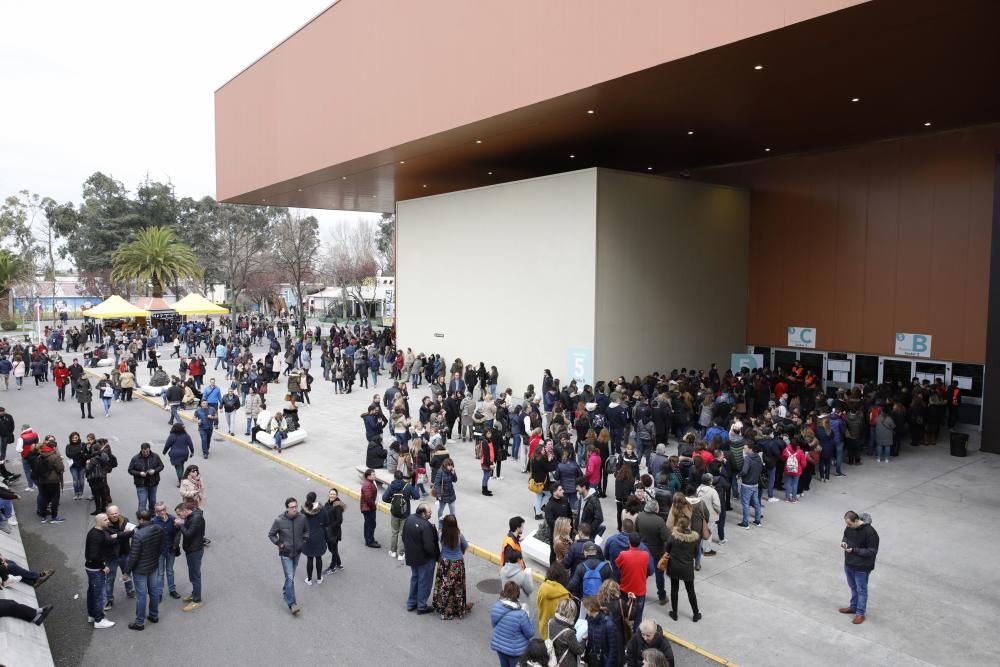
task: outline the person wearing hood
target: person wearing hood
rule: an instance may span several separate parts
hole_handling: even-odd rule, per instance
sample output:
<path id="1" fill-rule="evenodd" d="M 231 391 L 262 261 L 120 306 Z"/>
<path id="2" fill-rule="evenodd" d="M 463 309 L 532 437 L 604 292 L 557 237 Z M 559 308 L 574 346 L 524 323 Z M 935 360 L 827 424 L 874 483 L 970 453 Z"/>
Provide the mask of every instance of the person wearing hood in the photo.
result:
<path id="1" fill-rule="evenodd" d="M 670 556 L 667 570 L 671 583 L 671 610 L 668 614 L 675 622 L 678 618 L 677 611 L 679 586 L 680 582 L 684 582 L 687 595 L 693 614 L 693 621 L 698 622 L 701 618 L 694 586 L 694 563 L 700 539 L 700 535 L 690 529 L 690 523 L 688 518 L 684 516 L 678 517 L 667 541 L 665 550 Z"/>
<path id="2" fill-rule="evenodd" d="M 548 569 L 545 579 L 539 587 L 536 597 L 538 612 L 538 620 L 537 627 L 538 635 L 543 639 L 548 639 L 548 622 L 554 615 L 560 601 L 570 598 L 570 593 L 565 586 L 568 576 L 565 566 L 557 560 Z"/>
<path id="3" fill-rule="evenodd" d="M 516 667 L 519 657 L 523 655 L 534 632 L 528 613 L 519 602 L 520 589 L 516 583 L 508 582 L 502 591 L 500 599 L 493 604 L 490 612 L 492 631 L 490 648 L 498 654 L 501 667 Z"/>
<path id="4" fill-rule="evenodd" d="M 321 584 L 323 580 L 322 576 L 323 568 L 322 558 L 326 551 L 325 529 L 328 518 L 327 513 L 323 511 L 323 507 L 317 502 L 317 497 L 315 492 L 310 491 L 307 495 L 303 509 L 309 536 L 302 548 L 302 554 L 306 556 L 306 568 L 307 576 L 304 582 L 310 586 L 314 583 Z M 316 579 L 313 578 L 313 568 L 315 564 Z"/>
<path id="5" fill-rule="evenodd" d="M 501 590 L 508 582 L 512 581 L 516 583 L 524 594 L 528 600 L 535 589 L 532 568 L 525 566 L 522 554 L 518 550 L 505 553 L 505 561 L 500 572 L 500 580 Z"/>
<path id="6" fill-rule="evenodd" d="M 578 611 L 576 603 L 569 598 L 559 603 L 555 616 L 549 621 L 548 630 L 555 660 L 554 667 L 576 667 L 584 656 L 586 645 L 577 638 L 575 627 Z"/>
<path id="7" fill-rule="evenodd" d="M 625 649 L 625 667 L 644 667 L 643 653 L 651 649 L 659 650 L 666 658 L 670 667 L 674 666 L 674 657 L 670 643 L 663 634 L 663 629 L 653 619 L 645 619 L 639 626 L 639 631 L 633 634 Z"/>
<path id="8" fill-rule="evenodd" d="M 64 473 L 64 463 L 54 436 L 48 435 L 44 440 L 39 449 L 40 454 L 36 460 L 32 472 L 33 476 L 38 485 L 37 509 L 42 522 L 62 523 L 66 520 L 58 514 L 59 505 Z"/>
<path id="9" fill-rule="evenodd" d="M 598 594 L 601 584 L 613 576 L 612 570 L 609 563 L 605 560 L 599 547 L 593 544 L 589 544 L 584 547 L 584 560 L 576 566 L 568 583 L 567 588 L 575 598 L 581 599 Z"/>
<path id="10" fill-rule="evenodd" d="M 852 623 L 856 625 L 865 622 L 868 599 L 868 581 L 874 567 L 879 546 L 879 535 L 872 525 L 870 515 L 848 511 L 844 517 L 846 525 L 841 544 L 845 561 L 844 570 L 851 592 L 850 604 L 846 607 L 838 609 L 840 613 L 854 615 Z"/>

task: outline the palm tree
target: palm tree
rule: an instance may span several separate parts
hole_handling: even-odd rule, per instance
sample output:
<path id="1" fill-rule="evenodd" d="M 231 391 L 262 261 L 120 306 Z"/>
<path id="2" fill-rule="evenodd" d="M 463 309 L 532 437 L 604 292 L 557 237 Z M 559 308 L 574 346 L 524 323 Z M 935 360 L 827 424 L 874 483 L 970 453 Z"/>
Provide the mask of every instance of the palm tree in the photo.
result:
<path id="1" fill-rule="evenodd" d="M 196 278 L 202 273 L 196 256 L 188 246 L 180 242 L 172 229 L 165 227 L 149 227 L 138 233 L 133 241 L 117 250 L 112 259 L 112 279 L 116 281 L 134 279 L 144 282 L 149 281 L 152 285 L 153 297 L 162 297 L 164 285 L 173 284 L 181 279 Z"/>
<path id="2" fill-rule="evenodd" d="M 31 279 L 33 272 L 31 265 L 19 256 L 7 250 L 0 250 L 0 313 L 6 314 L 10 312 L 9 298 L 12 287 L 16 284 Z"/>

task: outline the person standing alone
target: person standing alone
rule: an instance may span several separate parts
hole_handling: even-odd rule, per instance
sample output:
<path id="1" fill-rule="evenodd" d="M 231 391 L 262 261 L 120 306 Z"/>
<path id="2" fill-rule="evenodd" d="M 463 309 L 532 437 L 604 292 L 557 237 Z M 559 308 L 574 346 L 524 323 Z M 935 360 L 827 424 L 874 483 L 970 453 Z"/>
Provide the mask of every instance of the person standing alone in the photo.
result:
<path id="1" fill-rule="evenodd" d="M 868 597 L 868 583 L 871 572 L 874 568 L 879 545 L 879 535 L 872 525 L 870 515 L 848 511 L 844 517 L 846 525 L 841 544 L 845 559 L 845 574 L 852 594 L 849 606 L 838 609 L 842 614 L 854 614 L 853 625 L 865 622 Z"/>
<path id="2" fill-rule="evenodd" d="M 285 502 L 285 512 L 278 516 L 274 521 L 268 535 L 271 542 L 278 547 L 279 556 L 284 574 L 283 597 L 292 615 L 299 615 L 300 609 L 295 598 L 294 581 L 295 572 L 302 550 L 309 538 L 309 528 L 305 518 L 298 511 L 298 504 L 296 498 L 287 498 Z"/>

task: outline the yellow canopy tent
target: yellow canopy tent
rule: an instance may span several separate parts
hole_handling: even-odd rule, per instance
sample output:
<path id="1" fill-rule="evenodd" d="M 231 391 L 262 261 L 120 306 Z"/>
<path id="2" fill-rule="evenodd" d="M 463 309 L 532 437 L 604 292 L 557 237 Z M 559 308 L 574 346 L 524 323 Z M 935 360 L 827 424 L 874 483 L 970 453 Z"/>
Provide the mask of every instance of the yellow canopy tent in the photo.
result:
<path id="1" fill-rule="evenodd" d="M 82 312 L 86 316 L 100 319 L 115 318 L 149 317 L 150 312 L 133 305 L 118 295 L 113 295 L 101 303 L 94 307 Z"/>
<path id="2" fill-rule="evenodd" d="M 179 314 L 188 315 L 197 315 L 201 314 L 210 315 L 223 315 L 231 312 L 226 308 L 215 304 L 199 294 L 195 293 L 190 293 L 172 305 L 172 309 Z"/>

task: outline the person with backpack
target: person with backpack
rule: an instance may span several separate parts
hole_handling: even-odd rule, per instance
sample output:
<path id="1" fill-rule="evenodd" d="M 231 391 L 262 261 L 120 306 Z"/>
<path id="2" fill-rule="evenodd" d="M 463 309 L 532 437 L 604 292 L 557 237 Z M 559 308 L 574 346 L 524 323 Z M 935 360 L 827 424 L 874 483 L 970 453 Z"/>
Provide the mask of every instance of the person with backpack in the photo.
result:
<path id="1" fill-rule="evenodd" d="M 585 652 L 586 645 L 577 638 L 575 627 L 578 611 L 576 603 L 571 599 L 563 599 L 557 606 L 555 615 L 548 622 L 548 638 L 545 643 L 549 656 L 549 664 L 558 667 L 577 667 Z"/>
<path id="2" fill-rule="evenodd" d="M 785 502 L 798 503 L 798 484 L 799 480 L 802 475 L 806 465 L 806 455 L 802 450 L 800 444 L 797 439 L 793 439 L 785 448 L 782 453 L 781 458 L 783 462 L 785 486 Z"/>
<path id="3" fill-rule="evenodd" d="M 598 595 L 602 582 L 613 577 L 612 570 L 609 563 L 604 560 L 600 548 L 590 542 L 583 548 L 584 560 L 577 565 L 567 585 L 568 589 L 574 597 L 580 599 Z"/>
<path id="4" fill-rule="evenodd" d="M 419 488 L 403 475 L 402 471 L 397 469 L 394 473 L 394 478 L 383 494 L 382 501 L 389 504 L 391 535 L 389 545 L 389 556 L 405 562 L 405 547 L 401 535 L 404 523 L 411 513 L 410 500 L 420 500 Z"/>

